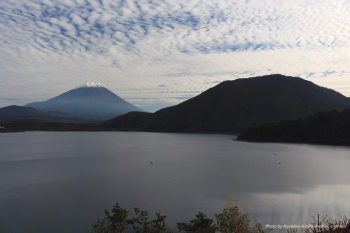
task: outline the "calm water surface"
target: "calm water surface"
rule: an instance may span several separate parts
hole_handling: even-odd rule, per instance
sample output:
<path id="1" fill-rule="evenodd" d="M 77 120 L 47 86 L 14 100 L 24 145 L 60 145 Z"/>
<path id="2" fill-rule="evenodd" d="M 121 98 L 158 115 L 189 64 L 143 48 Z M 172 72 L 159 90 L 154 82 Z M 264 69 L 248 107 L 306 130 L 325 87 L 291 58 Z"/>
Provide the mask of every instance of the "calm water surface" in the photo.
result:
<path id="1" fill-rule="evenodd" d="M 152 219 L 157 211 L 166 216 L 169 227 L 175 228 L 175 222 L 193 219 L 199 210 L 211 217 L 218 211 L 223 209 L 225 201 L 229 201 L 231 196 L 248 202 L 248 210 L 254 221 L 266 224 L 303 224 L 319 214 L 337 218 L 345 214 L 350 217 L 350 147 L 301 144 L 273 143 L 252 143 L 233 141 L 234 135 L 186 134 L 163 133 L 119 132 L 28 132 L 0 134 L 0 232 L 75 232 L 91 232 L 91 225 L 104 216 L 104 209 L 111 209 L 116 202 L 131 212 L 135 206 L 148 211 Z"/>

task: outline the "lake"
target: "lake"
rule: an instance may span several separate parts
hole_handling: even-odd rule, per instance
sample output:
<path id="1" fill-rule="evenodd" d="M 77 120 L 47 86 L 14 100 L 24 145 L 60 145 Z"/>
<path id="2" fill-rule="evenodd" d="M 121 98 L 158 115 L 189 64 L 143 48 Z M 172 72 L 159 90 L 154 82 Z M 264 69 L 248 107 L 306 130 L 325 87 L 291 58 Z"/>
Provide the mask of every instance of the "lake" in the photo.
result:
<path id="1" fill-rule="evenodd" d="M 128 132 L 26 132 L 24 133 L 0 133 L 0 232 L 10 233 L 23 232 L 35 233 L 46 232 L 92 232 L 92 225 L 104 217 L 104 209 L 110 210 L 116 202 L 132 213 L 134 206 L 147 211 L 152 220 L 157 212 L 167 216 L 166 221 L 170 228 L 176 229 L 175 222 L 191 220 L 200 210 L 212 218 L 217 211 L 223 210 L 225 201 L 230 201 L 230 196 L 248 203 L 248 212 L 254 221 L 265 224 L 305 224 L 305 221 L 312 222 L 312 216 L 339 218 L 345 214 L 350 218 L 350 147 L 288 143 L 258 143 L 234 141 L 235 135 Z"/>

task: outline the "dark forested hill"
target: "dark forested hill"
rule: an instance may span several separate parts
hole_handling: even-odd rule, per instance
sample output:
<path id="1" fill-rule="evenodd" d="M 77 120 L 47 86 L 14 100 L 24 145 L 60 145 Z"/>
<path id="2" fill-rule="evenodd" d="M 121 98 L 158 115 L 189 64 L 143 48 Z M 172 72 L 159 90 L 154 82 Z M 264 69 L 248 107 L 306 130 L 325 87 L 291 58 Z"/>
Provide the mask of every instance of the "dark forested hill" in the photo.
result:
<path id="1" fill-rule="evenodd" d="M 237 140 L 267 141 L 275 141 L 279 142 L 283 141 L 298 142 L 309 142 L 332 143 L 350 143 L 350 109 L 344 110 L 335 110 L 313 114 L 305 118 L 275 122 L 256 124 L 238 136 Z"/>
<path id="2" fill-rule="evenodd" d="M 46 118 L 49 116 L 44 113 L 34 108 L 30 107 L 25 107 L 13 105 L 12 106 L 8 106 L 6 107 L 0 108 L 0 118 Z"/>
<path id="3" fill-rule="evenodd" d="M 255 123 L 282 120 L 303 117 L 313 113 L 329 110 L 350 108 L 350 102 L 348 98 L 333 90 L 318 86 L 311 82 L 297 77 L 291 77 L 276 74 L 266 76 L 225 81 L 197 96 L 175 106 L 162 109 L 152 114 L 134 112 L 119 116 L 104 123 L 104 126 L 117 129 L 128 130 L 156 131 L 161 132 L 207 132 L 230 133 L 242 132 Z"/>

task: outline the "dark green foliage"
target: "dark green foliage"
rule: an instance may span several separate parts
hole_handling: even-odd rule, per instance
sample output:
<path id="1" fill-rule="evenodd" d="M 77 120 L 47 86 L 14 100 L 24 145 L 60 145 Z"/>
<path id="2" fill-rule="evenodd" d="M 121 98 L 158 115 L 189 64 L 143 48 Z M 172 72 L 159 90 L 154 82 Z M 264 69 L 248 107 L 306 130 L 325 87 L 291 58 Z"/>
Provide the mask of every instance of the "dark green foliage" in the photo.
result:
<path id="1" fill-rule="evenodd" d="M 128 211 L 125 209 L 121 208 L 119 204 L 117 202 L 112 209 L 112 213 L 109 211 L 105 210 L 106 217 L 102 220 L 98 220 L 98 223 L 93 225 L 94 232 L 97 233 L 123 233 L 124 231 L 127 227 L 130 221 L 130 220 L 127 219 L 128 215 Z"/>
<path id="2" fill-rule="evenodd" d="M 129 221 L 127 218 L 128 216 L 128 211 L 127 210 L 120 207 L 118 203 L 116 203 L 116 204 L 112 209 L 112 215 L 109 211 L 105 210 L 106 218 L 108 223 L 111 225 L 112 229 L 118 230 L 116 231 L 118 232 L 122 232 L 127 228 Z"/>
<path id="3" fill-rule="evenodd" d="M 315 113 L 305 118 L 301 118 L 293 120 L 288 120 L 276 122 L 270 122 L 261 124 L 257 124 L 251 127 L 247 130 L 239 135 L 237 139 L 240 140 L 265 141 L 284 141 L 307 142 L 332 143 L 350 143 L 350 108 L 345 110 L 335 110 L 324 112 Z"/>
<path id="4" fill-rule="evenodd" d="M 190 220 L 189 223 L 182 222 L 178 222 L 177 224 L 177 228 L 181 231 L 184 231 L 188 233 L 193 233 L 197 232 L 206 233 L 213 233 L 216 231 L 216 227 L 214 223 L 213 225 L 213 220 L 206 216 L 204 213 L 200 212 L 196 215 L 196 219 Z"/>
<path id="5" fill-rule="evenodd" d="M 213 233 L 217 232 L 228 233 L 266 233 L 271 231 L 269 230 L 263 230 L 263 224 L 259 223 L 254 225 L 250 219 L 249 214 L 244 210 L 248 207 L 245 205 L 240 206 L 237 199 L 231 198 L 232 202 L 225 202 L 225 207 L 222 212 L 215 214 L 217 224 L 215 225 L 211 219 L 201 212 L 197 214 L 195 219 L 189 221 L 188 223 L 184 222 L 178 222 L 177 227 L 180 231 L 184 231 L 187 233 Z M 136 217 L 132 218 L 128 218 L 128 211 L 120 207 L 117 202 L 111 211 L 112 212 L 105 210 L 106 217 L 93 225 L 93 233 L 123 233 L 131 224 L 134 230 L 129 232 L 144 233 L 174 233 L 165 227 L 165 218 L 167 217 L 156 213 L 157 218 L 153 220 L 148 220 L 148 212 L 139 210 L 138 208 L 134 208 Z M 287 230 L 287 233 L 314 233 L 318 232 L 329 233 L 350 233 L 350 221 L 345 215 L 339 219 L 341 220 L 331 219 L 319 222 L 313 222 L 310 224 L 311 228 L 305 229 L 291 229 Z M 322 225 L 321 224 L 327 227 L 320 232 L 318 227 Z"/>
<path id="6" fill-rule="evenodd" d="M 137 208 L 134 208 L 136 216 L 136 217 L 129 221 L 133 225 L 133 229 L 134 229 L 136 233 L 154 233 L 163 232 L 165 229 L 165 220 L 166 216 L 165 215 L 161 216 L 160 213 L 156 213 L 157 218 L 153 220 L 148 221 L 148 211 L 141 211 Z"/>
<path id="7" fill-rule="evenodd" d="M 165 231 L 165 220 L 166 216 L 156 213 L 157 218 L 153 220 L 148 220 L 148 212 L 139 210 L 138 208 L 134 208 L 136 217 L 128 219 L 128 215 L 129 211 L 120 207 L 119 203 L 116 203 L 110 213 L 110 211 L 105 210 L 106 217 L 102 220 L 98 220 L 98 222 L 92 226 L 95 233 L 123 233 L 127 229 L 129 225 L 133 225 L 132 226 L 136 233 L 159 233 Z"/>

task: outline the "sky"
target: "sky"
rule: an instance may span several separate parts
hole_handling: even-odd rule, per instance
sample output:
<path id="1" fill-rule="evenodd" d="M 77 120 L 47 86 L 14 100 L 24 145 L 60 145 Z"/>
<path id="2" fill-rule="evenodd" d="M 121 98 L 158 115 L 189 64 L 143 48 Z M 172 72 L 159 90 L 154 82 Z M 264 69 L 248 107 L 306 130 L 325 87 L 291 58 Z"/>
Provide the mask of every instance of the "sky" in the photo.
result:
<path id="1" fill-rule="evenodd" d="M 49 99 L 88 82 L 97 82 L 131 103 L 147 111 L 152 112 L 165 107 L 174 105 L 199 94 L 225 80 L 232 80 L 276 73 L 303 78 L 322 86 L 335 90 L 350 98 L 350 0 L 244 0 L 240 1 L 218 0 L 151 0 L 147 1 L 91 0 L 0 0 L 0 107 L 11 105 L 23 105 L 27 103 Z"/>

